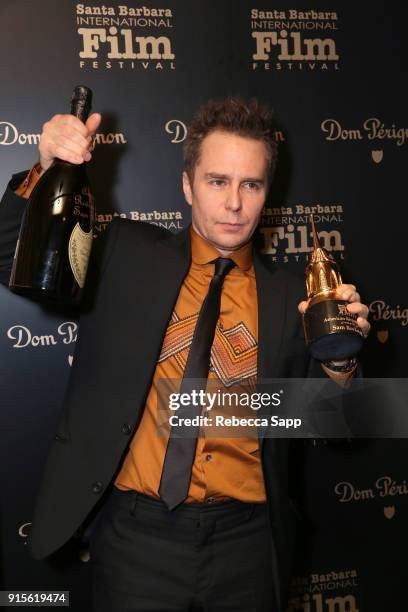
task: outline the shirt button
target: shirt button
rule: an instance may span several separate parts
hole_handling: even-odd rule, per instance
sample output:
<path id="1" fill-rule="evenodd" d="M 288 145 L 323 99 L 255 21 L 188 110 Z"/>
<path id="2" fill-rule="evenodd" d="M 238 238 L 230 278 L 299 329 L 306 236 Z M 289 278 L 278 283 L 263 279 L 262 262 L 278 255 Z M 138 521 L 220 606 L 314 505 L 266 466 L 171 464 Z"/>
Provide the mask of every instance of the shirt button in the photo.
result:
<path id="1" fill-rule="evenodd" d="M 100 493 L 102 491 L 103 487 L 103 486 L 102 482 L 98 481 L 96 481 L 92 486 L 92 492 L 94 492 L 96 494 Z"/>
<path id="2" fill-rule="evenodd" d="M 126 435 L 129 435 L 131 432 L 131 428 L 129 424 L 128 423 L 124 423 L 122 426 L 122 433 Z"/>
<path id="3" fill-rule="evenodd" d="M 207 454 L 206 457 L 206 461 L 211 461 L 213 457 L 212 456 L 211 454 Z"/>
<path id="4" fill-rule="evenodd" d="M 214 497 L 208 497 L 206 501 L 206 503 L 210 504 L 214 503 L 215 499 Z"/>

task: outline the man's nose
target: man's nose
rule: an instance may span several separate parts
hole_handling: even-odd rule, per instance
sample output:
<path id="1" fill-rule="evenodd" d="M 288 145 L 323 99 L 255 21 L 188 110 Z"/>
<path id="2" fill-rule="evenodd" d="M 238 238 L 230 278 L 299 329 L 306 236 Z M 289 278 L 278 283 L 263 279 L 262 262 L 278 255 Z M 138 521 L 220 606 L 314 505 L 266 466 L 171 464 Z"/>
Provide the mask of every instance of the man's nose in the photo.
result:
<path id="1" fill-rule="evenodd" d="M 229 210 L 236 212 L 240 210 L 242 206 L 241 195 L 239 187 L 234 188 L 233 186 L 229 191 L 226 206 Z"/>

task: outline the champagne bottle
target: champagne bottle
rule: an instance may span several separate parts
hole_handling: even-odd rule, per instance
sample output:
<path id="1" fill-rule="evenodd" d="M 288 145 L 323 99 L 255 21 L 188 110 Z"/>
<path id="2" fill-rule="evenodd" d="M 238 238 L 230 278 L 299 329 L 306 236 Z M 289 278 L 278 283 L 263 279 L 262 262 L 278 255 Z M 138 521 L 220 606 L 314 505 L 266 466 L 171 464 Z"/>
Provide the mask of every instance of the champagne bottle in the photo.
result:
<path id="1" fill-rule="evenodd" d="M 93 226 L 95 214 L 94 203 L 84 163 L 74 164 L 56 159 L 40 178 L 27 203 L 17 244 L 10 281 L 11 291 L 42 301 L 67 304 L 78 304 L 83 290 L 93 237 Z M 92 91 L 86 87 L 76 86 L 71 101 L 71 113 L 85 123 L 90 111 L 92 99 Z"/>

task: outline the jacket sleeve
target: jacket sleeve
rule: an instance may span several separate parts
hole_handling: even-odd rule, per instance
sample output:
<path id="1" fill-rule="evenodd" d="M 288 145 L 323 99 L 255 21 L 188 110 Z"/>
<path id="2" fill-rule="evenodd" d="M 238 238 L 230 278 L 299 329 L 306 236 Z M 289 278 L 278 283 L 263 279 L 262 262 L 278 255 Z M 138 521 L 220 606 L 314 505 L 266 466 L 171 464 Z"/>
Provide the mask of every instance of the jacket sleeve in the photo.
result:
<path id="1" fill-rule="evenodd" d="M 26 199 L 15 194 L 15 191 L 24 179 L 28 171 L 24 171 L 13 175 L 11 180 L 8 184 L 0 203 L 0 283 L 4 284 L 8 286 L 14 255 L 16 245 L 23 216 L 27 202 Z"/>

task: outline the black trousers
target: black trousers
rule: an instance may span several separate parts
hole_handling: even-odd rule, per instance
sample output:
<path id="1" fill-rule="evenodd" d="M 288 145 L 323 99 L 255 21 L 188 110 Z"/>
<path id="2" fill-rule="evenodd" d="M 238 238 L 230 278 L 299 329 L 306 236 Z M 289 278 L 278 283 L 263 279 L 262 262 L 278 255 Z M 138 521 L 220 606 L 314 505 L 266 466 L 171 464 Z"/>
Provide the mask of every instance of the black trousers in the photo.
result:
<path id="1" fill-rule="evenodd" d="M 266 504 L 250 504 L 234 500 L 209 504 L 183 504 L 171 512 L 161 501 L 133 491 L 121 491 L 114 488 L 103 510 L 90 542 L 93 612 L 273 612 L 277 609 L 272 581 L 271 548 Z"/>

